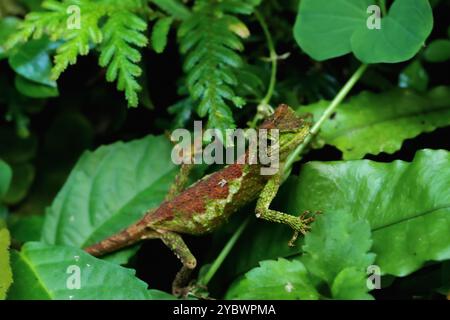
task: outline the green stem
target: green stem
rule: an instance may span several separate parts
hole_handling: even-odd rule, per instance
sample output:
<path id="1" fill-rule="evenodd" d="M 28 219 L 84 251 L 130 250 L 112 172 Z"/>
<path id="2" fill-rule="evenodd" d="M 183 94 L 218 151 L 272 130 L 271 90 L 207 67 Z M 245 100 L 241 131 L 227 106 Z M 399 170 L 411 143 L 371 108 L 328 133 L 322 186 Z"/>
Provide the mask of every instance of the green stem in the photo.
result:
<path id="1" fill-rule="evenodd" d="M 200 284 L 206 286 L 210 281 L 218 270 L 229 253 L 245 229 L 251 219 L 247 218 L 234 233 L 213 263 L 211 265 L 207 272 L 199 281 Z"/>
<path id="2" fill-rule="evenodd" d="M 266 22 L 264 18 L 261 13 L 257 10 L 255 10 L 255 15 L 261 26 L 265 35 L 270 55 L 269 56 L 271 63 L 271 75 L 269 84 L 267 92 L 264 98 L 262 99 L 260 104 L 264 104 L 267 105 L 270 101 L 273 94 L 276 82 L 277 70 L 278 64 L 277 66 L 277 61 L 278 57 L 276 51 L 273 39 L 271 35 Z"/>
<path id="3" fill-rule="evenodd" d="M 367 64 L 362 64 L 355 72 L 339 92 L 327 108 L 320 118 L 314 125 L 311 129 L 309 135 L 305 139 L 302 144 L 299 145 L 296 150 L 290 154 L 285 164 L 284 171 L 289 172 L 294 162 L 296 161 L 300 154 L 302 154 L 313 138 L 319 131 L 322 125 L 332 114 L 345 98 L 360 78 L 361 78 L 368 66 Z"/>
<path id="4" fill-rule="evenodd" d="M 385 17 L 387 14 L 386 0 L 379 0 L 378 2 L 381 9 L 382 17 Z"/>
<path id="5" fill-rule="evenodd" d="M 270 112 L 272 112 L 269 103 L 273 95 L 275 89 L 277 73 L 278 65 L 278 56 L 276 52 L 275 45 L 267 24 L 262 14 L 257 10 L 255 10 L 255 16 L 260 24 L 266 39 L 269 52 L 269 57 L 271 64 L 271 73 L 268 88 L 266 94 L 263 98 L 259 103 L 257 108 L 257 112 L 253 120 L 249 123 L 252 128 L 256 127 L 257 122 L 262 119 L 268 114 L 267 109 L 270 109 Z"/>

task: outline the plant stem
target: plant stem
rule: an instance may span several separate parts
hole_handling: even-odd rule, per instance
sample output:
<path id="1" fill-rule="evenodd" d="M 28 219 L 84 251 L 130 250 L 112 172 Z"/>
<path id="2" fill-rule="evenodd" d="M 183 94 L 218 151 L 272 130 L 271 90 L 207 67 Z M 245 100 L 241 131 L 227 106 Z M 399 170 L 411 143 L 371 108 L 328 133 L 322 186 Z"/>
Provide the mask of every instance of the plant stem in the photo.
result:
<path id="1" fill-rule="evenodd" d="M 227 243 L 218 256 L 211 265 L 207 272 L 199 281 L 200 284 L 206 286 L 213 277 L 218 270 L 229 253 L 237 241 L 248 224 L 251 219 L 247 218 L 234 233 Z"/>
<path id="2" fill-rule="evenodd" d="M 250 123 L 250 127 L 256 127 L 257 122 L 262 119 L 267 115 L 267 109 L 271 109 L 269 110 L 272 111 L 269 104 L 274 92 L 276 81 L 278 66 L 278 55 L 277 55 L 273 39 L 271 35 L 267 24 L 262 14 L 257 10 L 255 10 L 255 16 L 260 24 L 266 39 L 269 52 L 269 59 L 271 63 L 271 73 L 268 88 L 266 94 L 263 98 L 259 103 L 257 107 L 257 112 L 254 118 Z"/>
<path id="3" fill-rule="evenodd" d="M 382 15 L 382 17 L 385 17 L 387 14 L 386 0 L 379 0 L 378 2 L 380 6 Z"/>
<path id="4" fill-rule="evenodd" d="M 267 43 L 270 55 L 269 56 L 271 63 L 271 75 L 267 92 L 264 98 L 262 99 L 260 104 L 268 104 L 270 101 L 273 94 L 276 82 L 277 68 L 277 60 L 278 58 L 273 40 L 265 20 L 261 13 L 257 10 L 255 10 L 255 16 L 259 22 L 262 28 L 267 41 Z"/>
<path id="5" fill-rule="evenodd" d="M 284 172 L 289 172 L 293 164 L 309 144 L 315 135 L 319 132 L 320 128 L 324 122 L 328 119 L 345 98 L 354 86 L 364 73 L 368 66 L 367 64 L 362 64 L 355 72 L 352 76 L 342 88 L 336 96 L 332 101 L 320 118 L 314 125 L 311 129 L 309 135 L 305 139 L 302 144 L 300 144 L 294 152 L 292 152 L 285 163 Z"/>

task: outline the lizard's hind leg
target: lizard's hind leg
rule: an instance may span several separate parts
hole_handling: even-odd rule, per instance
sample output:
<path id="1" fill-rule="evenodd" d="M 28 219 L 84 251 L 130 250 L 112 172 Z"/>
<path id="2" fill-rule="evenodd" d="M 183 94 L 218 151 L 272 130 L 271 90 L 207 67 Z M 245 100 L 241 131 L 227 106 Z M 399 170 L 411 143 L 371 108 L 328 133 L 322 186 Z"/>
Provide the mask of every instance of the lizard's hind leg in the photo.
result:
<path id="1" fill-rule="evenodd" d="M 183 265 L 179 272 L 177 274 L 173 282 L 172 287 L 173 294 L 177 296 L 186 295 L 186 288 L 189 282 L 192 271 L 195 269 L 197 262 L 195 258 L 185 243 L 180 235 L 176 233 L 168 231 L 160 231 L 160 237 L 164 244 L 171 249 L 180 260 Z"/>

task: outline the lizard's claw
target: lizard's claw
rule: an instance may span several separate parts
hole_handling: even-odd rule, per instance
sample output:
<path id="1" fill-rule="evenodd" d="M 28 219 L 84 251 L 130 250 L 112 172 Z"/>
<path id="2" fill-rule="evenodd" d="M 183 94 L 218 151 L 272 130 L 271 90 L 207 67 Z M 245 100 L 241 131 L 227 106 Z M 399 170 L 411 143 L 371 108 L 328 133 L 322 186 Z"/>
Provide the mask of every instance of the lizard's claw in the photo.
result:
<path id="1" fill-rule="evenodd" d="M 315 221 L 315 215 L 321 214 L 321 212 L 320 211 L 316 211 L 312 217 L 310 211 L 304 211 L 298 218 L 298 223 L 295 227 L 294 229 L 294 233 L 288 244 L 291 247 L 295 247 L 295 243 L 298 238 L 300 234 L 305 235 L 309 230 L 310 232 L 311 228 L 310 224 Z"/>

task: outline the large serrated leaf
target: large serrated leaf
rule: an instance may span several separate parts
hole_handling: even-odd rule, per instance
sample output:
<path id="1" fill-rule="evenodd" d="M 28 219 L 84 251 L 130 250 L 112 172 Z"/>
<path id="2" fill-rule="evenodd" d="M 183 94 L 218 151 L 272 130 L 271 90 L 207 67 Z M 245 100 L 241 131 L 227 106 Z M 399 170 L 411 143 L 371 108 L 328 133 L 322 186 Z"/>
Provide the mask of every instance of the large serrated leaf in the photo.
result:
<path id="1" fill-rule="evenodd" d="M 235 283 L 227 293 L 226 299 L 264 299 L 303 300 L 314 300 L 318 299 L 319 295 L 315 289 L 308 276 L 307 271 L 304 266 L 300 261 L 290 261 L 283 259 L 279 259 L 276 261 L 264 261 L 260 262 L 260 267 L 254 269 L 248 272 L 243 279 Z"/>
<path id="2" fill-rule="evenodd" d="M 35 242 L 29 242 L 22 248 L 21 252 L 12 252 L 12 265 L 15 280 L 9 291 L 8 299 L 44 299 L 67 300 L 96 299 L 104 300 L 109 299 L 153 299 L 152 293 L 147 290 L 147 284 L 136 278 L 133 270 L 124 268 L 108 262 L 97 259 L 77 248 L 61 246 L 51 246 Z"/>
<path id="3" fill-rule="evenodd" d="M 400 276 L 404 276 L 420 268 L 426 261 L 442 261 L 450 258 L 450 169 L 450 153 L 445 151 L 424 150 L 417 153 L 413 163 L 398 161 L 391 163 L 379 163 L 367 160 L 329 163 L 313 162 L 304 166 L 298 179 L 287 186 L 285 208 L 287 212 L 297 212 L 308 209 L 321 210 L 326 214 L 330 212 L 337 212 L 368 220 L 371 226 L 373 242 L 372 252 L 377 253 L 376 264 L 380 266 L 382 273 Z"/>
<path id="4" fill-rule="evenodd" d="M 369 252 L 372 243 L 371 238 L 370 227 L 367 221 L 358 219 L 348 215 L 342 215 L 338 213 L 331 212 L 327 214 L 319 216 L 312 231 L 305 236 L 304 254 L 299 261 L 295 260 L 289 261 L 281 258 L 276 261 L 260 261 L 260 267 L 253 269 L 246 273 L 244 277 L 235 281 L 227 293 L 227 298 L 250 299 L 259 299 L 263 298 L 276 299 L 316 299 L 320 298 L 349 299 L 371 299 L 366 283 L 366 268 L 373 263 L 375 256 Z"/>
<path id="5" fill-rule="evenodd" d="M 398 89 L 384 93 L 376 94 L 368 92 L 364 92 L 339 106 L 332 118 L 324 123 L 319 134 L 319 142 L 335 146 L 343 152 L 344 159 L 360 159 L 367 154 L 392 153 L 400 149 L 404 140 L 413 138 L 422 133 L 432 131 L 437 128 L 450 125 L 450 87 L 438 87 L 425 94 L 420 94 L 410 90 Z M 316 120 L 322 115 L 329 103 L 322 101 L 299 109 L 300 113 L 311 113 Z"/>
<path id="6" fill-rule="evenodd" d="M 352 268 L 357 272 L 365 274 L 366 268 L 373 263 L 375 256 L 373 253 L 368 253 L 372 245 L 370 226 L 367 221 L 355 218 L 349 215 L 342 215 L 333 211 L 318 217 L 314 225 L 314 229 L 305 236 L 305 243 L 303 247 L 304 254 L 301 258 L 308 271 L 329 284 L 333 283 L 339 273 L 347 268 Z M 365 280 L 362 287 L 366 288 Z"/>
<path id="7" fill-rule="evenodd" d="M 79 247 L 85 247 L 98 241 L 118 231 L 140 219 L 146 211 L 158 205 L 163 199 L 176 173 L 176 169 L 170 157 L 171 153 L 171 144 L 164 136 L 149 136 L 140 140 L 125 143 L 121 142 L 101 147 L 93 152 L 86 152 L 80 159 L 63 187 L 48 210 L 43 229 L 42 240 L 49 244 L 61 244 Z"/>
<path id="8" fill-rule="evenodd" d="M 450 258 L 450 153 L 446 151 L 423 150 L 418 152 L 413 162 L 396 161 L 392 163 L 381 163 L 365 160 L 328 162 L 312 162 L 304 165 L 298 178 L 291 177 L 281 189 L 274 208 L 292 214 L 297 215 L 305 210 L 321 210 L 324 215 L 331 212 L 368 220 L 371 226 L 373 245 L 371 251 L 377 255 L 375 263 L 381 267 L 382 273 L 398 276 L 405 276 L 419 269 L 428 261 L 442 261 Z M 226 262 L 224 276 L 231 278 L 256 266 L 259 261 L 269 259 L 292 256 L 293 252 L 287 250 L 287 240 L 291 234 L 287 226 L 260 222 L 252 227 L 243 237 L 232 253 L 232 264 Z M 254 240 L 264 237 L 272 239 L 263 243 L 263 251 L 260 243 Z"/>

